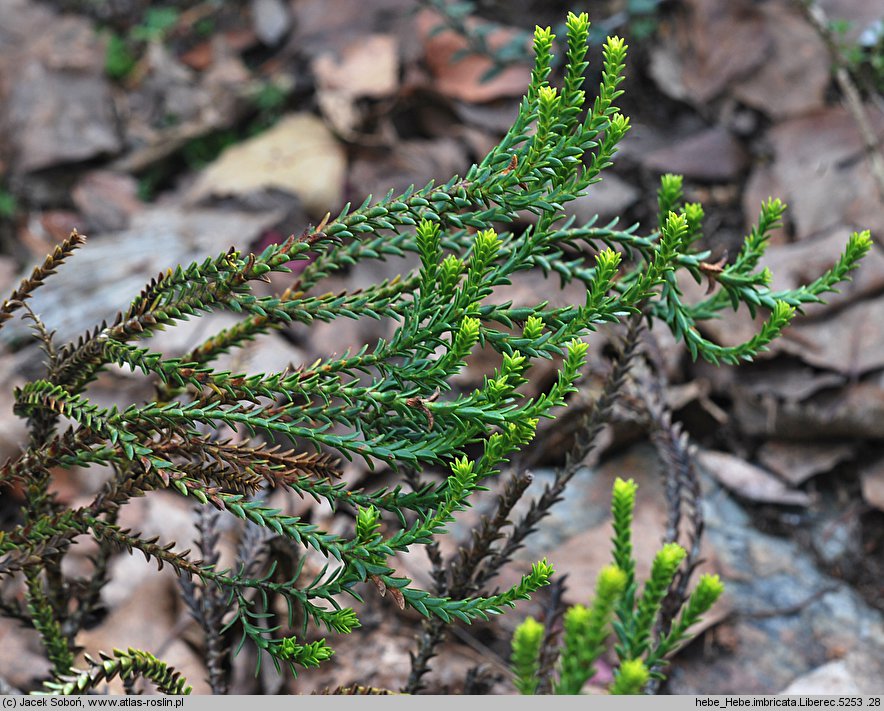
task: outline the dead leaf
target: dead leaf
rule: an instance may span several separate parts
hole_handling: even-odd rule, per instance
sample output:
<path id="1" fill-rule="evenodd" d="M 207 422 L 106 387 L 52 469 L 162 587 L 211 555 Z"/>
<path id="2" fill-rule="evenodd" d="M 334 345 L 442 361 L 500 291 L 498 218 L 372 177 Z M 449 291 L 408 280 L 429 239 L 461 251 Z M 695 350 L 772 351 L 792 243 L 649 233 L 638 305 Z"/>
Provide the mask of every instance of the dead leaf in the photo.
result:
<path id="1" fill-rule="evenodd" d="M 383 195 L 391 188 L 400 193 L 412 185 L 423 186 L 429 179 L 446 180 L 453 175 L 463 174 L 470 165 L 463 146 L 453 138 L 440 138 L 433 140 L 412 140 L 400 141 L 394 151 L 358 150 L 353 158 L 349 174 L 349 183 L 358 187 L 360 201 L 366 194 Z"/>
<path id="2" fill-rule="evenodd" d="M 385 597 L 388 591 L 399 610 L 404 610 L 405 606 L 405 601 L 404 596 L 401 590 L 397 588 L 388 588 L 384 582 L 376 575 L 371 575 L 370 580 L 374 585 L 381 597 Z"/>
<path id="3" fill-rule="evenodd" d="M 212 64 L 214 56 L 212 43 L 207 40 L 196 45 L 192 48 L 179 56 L 180 61 L 188 67 L 197 71 L 204 71 Z"/>
<path id="4" fill-rule="evenodd" d="M 735 379 L 733 386 L 737 390 L 745 391 L 757 396 L 771 396 L 787 402 L 796 403 L 803 401 L 821 391 L 828 389 L 840 388 L 847 381 L 843 376 L 833 373 L 822 373 L 808 367 L 777 364 L 766 369 L 739 373 L 731 372 Z"/>
<path id="5" fill-rule="evenodd" d="M 320 90 L 342 92 L 352 97 L 379 98 L 393 94 L 397 88 L 399 71 L 398 46 L 396 38 L 387 34 L 376 34 L 366 36 L 357 44 L 350 45 L 338 54 L 327 52 L 318 55 L 311 64 Z"/>
<path id="6" fill-rule="evenodd" d="M 530 81 L 530 68 L 528 64 L 509 66 L 488 81 L 482 81 L 482 77 L 494 64 L 487 57 L 471 54 L 458 61 L 454 61 L 454 55 L 467 47 L 467 40 L 448 30 L 432 36 L 432 32 L 442 21 L 436 13 L 426 10 L 417 15 L 417 31 L 423 39 L 426 62 L 434 79 L 433 88 L 448 97 L 470 102 L 483 102 L 506 97 L 520 97 L 526 92 Z M 488 35 L 487 40 L 492 47 L 501 47 L 513 38 L 513 34 L 502 30 L 496 30 Z"/>
<path id="7" fill-rule="evenodd" d="M 317 82 L 317 102 L 323 115 L 342 137 L 349 140 L 357 140 L 356 131 L 363 118 L 358 102 L 361 98 L 380 98 L 391 95 L 397 90 L 399 74 L 398 44 L 395 37 L 385 34 L 378 34 L 369 36 L 357 43 L 347 45 L 338 53 L 327 51 L 320 54 L 313 60 L 312 66 Z"/>
<path id="8" fill-rule="evenodd" d="M 654 44 L 651 53 L 651 73 L 661 91 L 677 99 L 688 99 L 696 104 L 705 105 L 724 92 L 731 82 L 748 75 L 765 61 L 771 42 L 765 23 L 756 3 L 749 0 L 690 0 L 681 4 L 682 11 L 664 27 L 659 41 Z"/>
<path id="9" fill-rule="evenodd" d="M 389 591 L 398 608 L 400 611 L 405 609 L 405 602 L 404 595 L 400 589 L 396 588 L 389 588 Z"/>
<path id="10" fill-rule="evenodd" d="M 759 461 L 790 485 L 798 486 L 808 479 L 818 474 L 829 472 L 838 464 L 851 458 L 855 452 L 854 447 L 847 445 L 800 443 L 780 441 L 771 441 L 763 444 L 758 452 Z"/>
<path id="11" fill-rule="evenodd" d="M 370 575 L 370 580 L 374 585 L 381 597 L 385 597 L 387 590 L 386 584 L 376 575 Z"/>
<path id="12" fill-rule="evenodd" d="M 766 471 L 735 456 L 726 452 L 707 450 L 702 450 L 697 455 L 700 463 L 709 474 L 728 489 L 741 496 L 754 502 L 806 506 L 812 502 L 811 497 L 806 493 L 788 488 L 782 482 Z"/>
<path id="13" fill-rule="evenodd" d="M 733 87 L 732 93 L 739 100 L 777 120 L 810 112 L 824 107 L 826 92 L 831 82 L 831 65 L 826 47 L 815 30 L 795 8 L 773 3 L 764 3 L 758 6 L 764 18 L 765 30 L 772 39 L 769 53 L 764 63 L 749 77 Z"/>
<path id="14" fill-rule="evenodd" d="M 569 212 L 576 216 L 578 223 L 588 222 L 597 214 L 602 222 L 618 217 L 640 200 L 641 194 L 638 188 L 608 171 L 604 173 L 602 181 L 591 186 L 585 195 L 579 197 L 569 205 Z"/>
<path id="15" fill-rule="evenodd" d="M 75 212 L 64 210 L 48 210 L 39 215 L 39 221 L 42 232 L 50 241 L 54 246 L 67 238 L 73 230 L 84 223 L 83 216 Z"/>
<path id="16" fill-rule="evenodd" d="M 775 291 L 797 288 L 818 278 L 837 262 L 849 239 L 850 231 L 844 228 L 839 228 L 813 239 L 803 239 L 795 243 L 770 246 L 760 263 L 771 270 L 773 277 L 770 288 Z M 819 315 L 831 305 L 841 306 L 865 296 L 879 293 L 884 287 L 884 253 L 875 245 L 862 261 L 860 268 L 851 273 L 849 282 L 839 285 L 838 292 L 823 294 L 824 304 L 809 304 L 802 308 L 809 315 Z"/>
<path id="17" fill-rule="evenodd" d="M 884 296 L 851 305 L 825 321 L 800 322 L 783 333 L 783 349 L 793 353 L 809 364 L 849 375 L 856 375 L 884 367 Z"/>
<path id="18" fill-rule="evenodd" d="M 264 133 L 227 149 L 203 171 L 186 197 L 190 203 L 195 203 L 206 198 L 245 195 L 267 189 L 280 189 L 298 196 L 310 212 L 319 214 L 340 209 L 346 164 L 343 150 L 321 120 L 310 114 L 302 113 L 288 116 Z"/>
<path id="19" fill-rule="evenodd" d="M 53 18 L 32 41 L 30 48 L 46 68 L 58 70 L 70 69 L 100 75 L 104 66 L 104 58 L 103 45 L 89 21 L 85 18 L 72 14 L 66 13 Z"/>
<path id="20" fill-rule="evenodd" d="M 14 166 L 20 172 L 30 172 L 60 164 L 82 161 L 108 156 L 119 151 L 122 145 L 118 132 L 110 86 L 101 74 L 49 69 L 32 59 L 19 68 L 13 76 L 14 84 L 5 103 L 5 110 L 16 155 Z"/>
<path id="21" fill-rule="evenodd" d="M 346 47 L 361 42 L 367 34 L 374 32 L 392 32 L 400 36 L 409 29 L 412 22 L 411 12 L 414 8 L 413 0 L 319 0 L 298 0 L 290 3 L 294 17 L 293 40 L 299 50 L 309 56 L 328 51 L 330 47 L 336 50 L 342 50 Z"/>
<path id="22" fill-rule="evenodd" d="M 175 632 L 177 596 L 175 577 L 171 571 L 157 573 L 154 563 L 146 563 L 141 556 L 137 558 L 123 554 L 118 560 L 128 560 L 145 568 L 148 572 L 143 581 L 130 595 L 111 608 L 110 612 L 100 626 L 81 632 L 76 640 L 90 656 L 97 657 L 98 650 L 109 651 L 117 647 L 131 646 L 136 648 L 150 650 L 184 675 L 195 694 L 210 694 L 211 690 L 206 679 L 205 665 L 198 654 L 180 639 Z M 116 679 L 108 684 L 112 694 L 124 694 L 123 685 Z M 83 661 L 77 665 L 83 667 Z"/>
<path id="23" fill-rule="evenodd" d="M 145 205 L 137 198 L 138 184 L 132 175 L 105 170 L 96 170 L 85 174 L 77 183 L 72 191 L 71 196 L 75 205 L 88 220 L 91 227 L 97 232 L 101 232 L 126 229 L 133 215 L 143 209 Z"/>
<path id="24" fill-rule="evenodd" d="M 789 206 L 788 218 L 794 222 L 799 238 L 814 235 L 829 228 L 874 229 L 882 224 L 881 204 L 876 185 L 865 159 L 862 139 L 854 119 L 845 108 L 837 106 L 777 124 L 768 134 L 774 151 L 773 173 L 775 178 L 784 191 L 780 196 Z M 872 107 L 867 113 L 879 138 L 884 138 L 884 115 Z M 855 216 L 877 218 L 873 224 L 855 222 L 848 217 L 848 211 Z"/>
<path id="25" fill-rule="evenodd" d="M 840 390 L 819 393 L 809 400 L 781 402 L 763 395 L 753 396 L 737 393 L 734 403 L 734 414 L 741 430 L 747 434 L 805 441 L 813 439 L 825 440 L 838 439 L 884 439 L 884 393 L 879 384 L 872 382 L 861 382 Z"/>
<path id="26" fill-rule="evenodd" d="M 6 682 L 22 689 L 35 688 L 34 681 L 40 678 L 45 678 L 51 673 L 51 665 L 41 647 L 40 637 L 35 630 L 23 627 L 18 621 L 10 618 L 2 618 L 0 622 L 0 666 L 3 670 L 3 677 Z"/>

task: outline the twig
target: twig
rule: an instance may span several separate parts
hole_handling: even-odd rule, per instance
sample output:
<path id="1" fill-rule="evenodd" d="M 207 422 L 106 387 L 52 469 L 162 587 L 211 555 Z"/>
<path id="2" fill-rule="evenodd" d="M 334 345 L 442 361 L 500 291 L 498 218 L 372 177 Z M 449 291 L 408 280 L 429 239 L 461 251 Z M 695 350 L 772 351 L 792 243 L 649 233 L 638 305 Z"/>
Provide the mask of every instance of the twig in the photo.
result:
<path id="1" fill-rule="evenodd" d="M 734 613 L 738 616 L 745 619 L 760 619 L 791 616 L 802 612 L 809 606 L 823 597 L 838 590 L 838 586 L 832 585 L 820 589 L 814 592 L 799 602 L 783 607 L 752 611 L 745 611 Z"/>

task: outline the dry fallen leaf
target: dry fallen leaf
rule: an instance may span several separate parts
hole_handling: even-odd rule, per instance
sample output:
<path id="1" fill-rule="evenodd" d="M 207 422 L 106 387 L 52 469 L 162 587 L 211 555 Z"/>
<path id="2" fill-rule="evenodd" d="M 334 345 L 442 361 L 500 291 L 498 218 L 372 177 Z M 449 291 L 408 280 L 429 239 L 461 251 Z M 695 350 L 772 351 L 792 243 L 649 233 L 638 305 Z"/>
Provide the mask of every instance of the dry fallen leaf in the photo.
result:
<path id="1" fill-rule="evenodd" d="M 726 182 L 736 180 L 742 173 L 748 162 L 748 155 L 738 140 L 726 128 L 714 127 L 700 132 L 695 132 L 671 144 L 653 151 L 644 156 L 643 162 L 646 168 L 657 173 L 675 173 L 703 182 Z"/>
<path id="2" fill-rule="evenodd" d="M 320 119 L 310 114 L 302 113 L 284 117 L 271 129 L 224 151 L 221 156 L 204 170 L 188 195 L 188 201 L 197 202 L 209 197 L 241 196 L 267 189 L 277 189 L 289 192 L 299 197 L 308 211 L 317 214 L 338 210 L 341 205 L 346 163 L 343 149 Z"/>
<path id="3" fill-rule="evenodd" d="M 785 191 L 779 195 L 789 206 L 789 217 L 799 238 L 810 236 L 832 229 L 843 228 L 876 230 L 881 224 L 881 204 L 876 185 L 863 154 L 863 139 L 854 119 L 844 107 L 836 106 L 779 123 L 768 134 L 774 154 L 773 169 L 774 177 Z M 884 136 L 884 117 L 871 106 L 865 110 L 878 138 Z"/>
<path id="4" fill-rule="evenodd" d="M 784 333 L 784 347 L 810 365 L 849 375 L 861 374 L 884 367 L 884 296 L 876 299 L 864 300 L 838 312 L 835 316 L 826 320 L 800 323 Z"/>
<path id="5" fill-rule="evenodd" d="M 718 451 L 706 450 L 698 453 L 698 459 L 703 468 L 713 477 L 728 489 L 745 498 L 755 502 L 807 506 L 813 501 L 808 494 L 789 488 L 770 473 L 731 454 Z"/>
<path id="6" fill-rule="evenodd" d="M 323 115 L 337 133 L 347 140 L 356 140 L 356 130 L 364 117 L 357 102 L 361 98 L 382 98 L 394 94 L 398 86 L 399 68 L 398 44 L 396 38 L 390 35 L 378 34 L 369 36 L 358 43 L 345 46 L 340 52 L 327 51 L 318 55 L 311 64 L 317 83 L 317 102 Z"/>
<path id="7" fill-rule="evenodd" d="M 397 89 L 399 68 L 398 45 L 395 37 L 384 34 L 367 35 L 359 43 L 348 46 L 338 55 L 330 52 L 322 53 L 313 60 L 313 70 L 320 90 L 341 91 L 352 97 L 380 98 L 391 94 Z"/>
<path id="8" fill-rule="evenodd" d="M 782 441 L 771 441 L 763 444 L 758 453 L 759 461 L 790 485 L 797 486 L 813 476 L 831 471 L 838 464 L 851 458 L 855 448 L 847 444 L 816 444 L 807 442 L 797 443 Z"/>
<path id="9" fill-rule="evenodd" d="M 800 115 L 824 106 L 826 92 L 831 81 L 831 71 L 830 62 L 823 42 L 814 29 L 795 8 L 768 3 L 759 6 L 765 22 L 765 31 L 771 36 L 772 44 L 768 58 L 752 75 L 734 87 L 733 92 L 738 99 L 750 106 L 776 119 Z"/>
<path id="10" fill-rule="evenodd" d="M 770 48 L 771 40 L 758 5 L 750 0 L 687 0 L 674 16 L 666 30 L 652 48 L 650 71 L 661 91 L 678 99 L 686 99 L 698 105 L 707 104 L 725 91 L 731 82 L 748 76 L 764 63 Z"/>
<path id="11" fill-rule="evenodd" d="M 466 39 L 448 30 L 432 36 L 432 31 L 442 22 L 437 14 L 430 11 L 422 11 L 417 19 L 418 31 L 424 42 L 426 62 L 434 78 L 434 89 L 449 97 L 469 102 L 483 102 L 506 97 L 518 97 L 525 93 L 530 81 L 530 68 L 528 64 L 509 66 L 487 81 L 482 81 L 482 77 L 493 65 L 491 60 L 483 56 L 471 54 L 459 60 L 453 59 L 456 53 L 466 48 Z M 505 45 L 513 36 L 501 30 L 489 33 L 487 40 L 492 47 Z"/>
<path id="12" fill-rule="evenodd" d="M 746 434 L 767 437 L 774 436 L 786 439 L 827 441 L 833 439 L 884 439 L 884 392 L 877 382 L 860 382 L 838 390 L 825 388 L 809 399 L 777 401 L 762 394 L 752 395 L 748 392 L 735 390 L 734 415 L 740 429 Z"/>

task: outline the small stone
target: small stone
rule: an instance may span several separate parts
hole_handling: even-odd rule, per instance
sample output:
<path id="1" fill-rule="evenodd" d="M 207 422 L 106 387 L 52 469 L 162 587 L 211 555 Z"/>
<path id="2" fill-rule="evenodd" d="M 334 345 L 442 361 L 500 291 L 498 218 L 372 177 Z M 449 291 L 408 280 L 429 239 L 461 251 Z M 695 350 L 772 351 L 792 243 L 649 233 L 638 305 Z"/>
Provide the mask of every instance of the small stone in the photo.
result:
<path id="1" fill-rule="evenodd" d="M 23 628 L 21 624 L 11 619 L 1 619 L 0 624 L 0 667 L 3 671 L 2 677 L 7 683 L 24 690 L 34 688 L 36 679 L 46 678 L 51 670 L 51 665 L 45 655 L 40 653 L 41 645 L 39 636 L 33 629 Z"/>
<path id="2" fill-rule="evenodd" d="M 251 7 L 255 33 L 261 42 L 267 46 L 275 46 L 285 37 L 291 27 L 292 18 L 285 4 L 280 0 L 252 0 Z"/>
<path id="3" fill-rule="evenodd" d="M 865 501 L 879 510 L 884 511 L 884 459 L 882 459 L 860 470 L 860 478 L 863 497 Z"/>
<path id="4" fill-rule="evenodd" d="M 861 693 L 844 660 L 837 660 L 817 668 L 810 672 L 796 679 L 779 694 L 784 695 L 855 695 Z"/>
<path id="5" fill-rule="evenodd" d="M 884 368 L 884 297 L 859 301 L 838 312 L 837 316 L 825 320 L 799 323 L 787 332 L 782 345 L 810 365 L 847 375 L 856 375 Z"/>

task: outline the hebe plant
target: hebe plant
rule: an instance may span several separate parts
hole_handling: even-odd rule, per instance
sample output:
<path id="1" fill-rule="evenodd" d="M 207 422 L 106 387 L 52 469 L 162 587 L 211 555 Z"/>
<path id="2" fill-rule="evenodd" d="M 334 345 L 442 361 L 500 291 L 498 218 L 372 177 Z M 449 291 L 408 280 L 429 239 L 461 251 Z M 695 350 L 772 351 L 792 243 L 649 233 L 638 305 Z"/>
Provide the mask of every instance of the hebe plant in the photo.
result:
<path id="1" fill-rule="evenodd" d="M 655 556 L 648 579 L 639 593 L 631 531 L 637 486 L 633 481 L 618 478 L 614 483 L 611 508 L 613 521 L 613 562 L 598 574 L 594 597 L 589 607 L 578 604 L 569 607 L 564 616 L 562 645 L 557 651 L 558 673 L 552 688 L 555 694 L 579 695 L 585 684 L 596 675 L 595 664 L 608 648 L 609 638 L 614 637 L 618 664 L 608 689 L 611 694 L 639 694 L 652 677 L 662 679 L 667 656 L 688 638 L 690 628 L 696 624 L 722 594 L 724 588 L 717 575 L 704 574 L 686 601 L 676 622 L 661 634 L 659 628 L 663 602 L 688 551 L 675 542 L 666 543 Z M 529 616 L 516 629 L 512 642 L 512 665 L 517 689 L 524 694 L 533 694 L 541 682 L 539 658 L 546 630 L 544 624 Z"/>
<path id="2" fill-rule="evenodd" d="M 97 610 L 110 556 L 117 550 L 136 551 L 179 574 L 189 603 L 210 637 L 208 668 L 214 690 L 224 690 L 221 629 L 235 631 L 275 663 L 295 671 L 328 661 L 334 646 L 322 636 L 352 633 L 360 625 L 357 610 L 344 604 L 375 588 L 440 624 L 494 616 L 549 583 L 554 570 L 545 559 L 533 565 L 515 586 L 492 595 L 432 595 L 396 572 L 390 558 L 416 546 L 429 546 L 533 435 L 538 422 L 566 403 L 587 360 L 585 336 L 598 327 L 638 315 L 661 318 L 697 357 L 732 363 L 750 359 L 779 334 L 799 307 L 836 288 L 870 247 L 869 233 L 853 234 L 840 261 L 817 281 L 798 289 L 773 293 L 759 261 L 784 208 L 776 199 L 763 205 L 760 222 L 733 263 L 711 268 L 694 246 L 701 234 L 702 208 L 682 203 L 680 178 L 665 175 L 660 186 L 660 223 L 644 235 L 634 228 L 575 223 L 564 208 L 599 180 L 630 124 L 616 107 L 627 48 L 619 37 L 607 39 L 599 92 L 589 103 L 583 88 L 589 23 L 585 14 L 568 16 L 566 61 L 561 89 L 548 85 L 554 36 L 548 28 L 535 30 L 533 76 L 514 125 L 485 159 L 461 177 L 365 203 L 254 255 L 235 251 L 169 271 L 150 282 L 123 313 L 72 343 L 59 346 L 25 301 L 84 241 L 74 232 L 0 307 L 0 322 L 25 309 L 47 354 L 45 376 L 15 390 L 15 412 L 29 421 L 30 437 L 22 452 L 0 467 L 0 483 L 24 491 L 19 523 L 0 535 L 0 574 L 21 582 L 24 601 L 5 593 L 1 611 L 38 630 L 53 669 L 44 691 L 67 694 L 85 692 L 118 673 L 130 689 L 135 676 L 145 677 L 164 693 L 187 691 L 179 675 L 147 652 L 129 649 L 86 659 L 84 670 L 76 667 L 78 633 Z M 290 324 L 360 318 L 391 318 L 397 325 L 391 338 L 284 372 L 243 375 L 214 368 L 213 360 L 259 335 Z M 201 506 L 202 559 L 168 541 L 149 539 L 117 524 L 121 506 L 158 490 L 171 490 Z M 585 286 L 585 301 L 555 309 L 544 302 L 518 307 L 495 296 L 495 290 L 525 272 L 536 270 Z M 146 336 L 216 309 L 232 311 L 242 318 L 177 359 L 138 345 Z M 89 399 L 89 385 L 101 370 L 114 364 L 145 373 L 158 387 L 157 400 L 104 409 Z M 421 261 L 413 272 L 359 291 L 330 294 L 318 288 L 323 277 L 366 261 L 412 253 Z M 335 534 L 266 504 L 262 495 L 272 485 L 326 502 L 350 520 L 349 533 Z M 704 339 L 696 324 L 741 304 L 770 314 L 757 336 L 733 348 Z M 51 494 L 51 469 L 108 465 L 114 473 L 86 506 L 66 508 Z M 279 576 L 271 557 L 251 554 L 262 544 L 257 528 L 324 557 L 326 564 L 313 579 L 302 579 L 303 555 L 291 575 Z M 339 478 L 339 458 L 361 457 L 402 477 L 394 487 L 349 489 Z M 218 566 L 212 510 L 247 521 L 239 563 L 225 570 Z M 473 391 L 459 392 L 451 382 L 479 347 L 499 354 L 499 367 Z M 71 579 L 62 567 L 72 543 L 87 536 L 98 542 L 93 576 Z M 558 359 L 557 378 L 544 393 L 531 398 L 522 391 L 531 365 L 541 359 Z M 683 302 L 676 272 L 714 280 L 719 290 L 697 305 Z M 251 286 L 309 257 L 310 261 L 285 292 L 261 297 Z M 289 610 L 288 625 L 267 624 L 269 612 L 281 600 Z M 515 228 L 525 213 L 534 214 L 533 225 Z"/>

